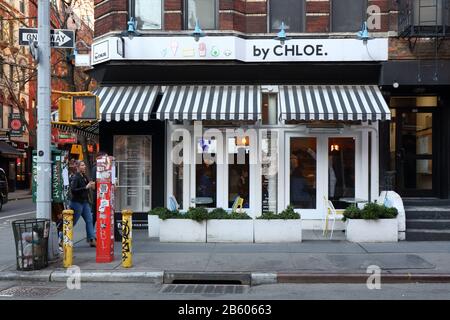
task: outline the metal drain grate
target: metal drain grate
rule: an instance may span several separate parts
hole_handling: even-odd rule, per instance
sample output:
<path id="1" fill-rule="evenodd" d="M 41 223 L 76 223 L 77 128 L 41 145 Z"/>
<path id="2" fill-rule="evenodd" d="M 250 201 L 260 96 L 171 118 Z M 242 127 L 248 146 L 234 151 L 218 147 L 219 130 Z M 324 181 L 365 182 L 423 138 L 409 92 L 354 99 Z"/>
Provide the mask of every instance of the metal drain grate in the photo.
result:
<path id="1" fill-rule="evenodd" d="M 48 287 L 41 287 L 21 286 L 16 286 L 0 291 L 0 297 L 40 297 L 55 294 L 63 289 L 64 288 Z"/>
<path id="2" fill-rule="evenodd" d="M 245 294 L 248 290 L 248 286 L 244 285 L 225 285 L 203 284 L 165 284 L 160 291 L 160 293 L 173 294 Z"/>

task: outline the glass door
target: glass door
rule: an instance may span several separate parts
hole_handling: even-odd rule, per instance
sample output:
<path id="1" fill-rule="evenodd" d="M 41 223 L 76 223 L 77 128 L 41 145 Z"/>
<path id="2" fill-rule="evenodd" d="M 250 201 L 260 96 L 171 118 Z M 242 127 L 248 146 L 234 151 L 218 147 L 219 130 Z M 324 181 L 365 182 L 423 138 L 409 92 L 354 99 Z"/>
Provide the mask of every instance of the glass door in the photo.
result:
<path id="1" fill-rule="evenodd" d="M 414 112 L 411 110 L 406 110 L 396 109 L 396 122 L 397 126 L 396 131 L 397 138 L 396 145 L 396 154 L 397 182 L 398 191 L 403 196 L 431 196 L 434 194 L 433 161 L 433 112 L 429 110 Z"/>
<path id="2" fill-rule="evenodd" d="M 317 138 L 313 137 L 289 137 L 289 154 L 290 160 L 288 170 L 288 185 L 289 199 L 288 204 L 292 205 L 295 209 L 317 209 Z"/>

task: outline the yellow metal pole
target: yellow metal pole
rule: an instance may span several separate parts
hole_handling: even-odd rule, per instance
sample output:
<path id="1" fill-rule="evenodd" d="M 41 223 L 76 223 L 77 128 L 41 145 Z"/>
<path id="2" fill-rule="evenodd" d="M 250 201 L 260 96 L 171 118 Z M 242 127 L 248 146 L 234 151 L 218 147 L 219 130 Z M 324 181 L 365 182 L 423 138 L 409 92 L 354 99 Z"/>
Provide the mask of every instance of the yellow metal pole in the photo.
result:
<path id="1" fill-rule="evenodd" d="M 63 210 L 63 245 L 64 259 L 63 263 L 65 268 L 72 266 L 73 254 L 73 220 L 74 210 Z"/>
<path id="2" fill-rule="evenodd" d="M 133 267 L 132 266 L 132 210 L 122 210 L 122 267 L 127 268 Z"/>

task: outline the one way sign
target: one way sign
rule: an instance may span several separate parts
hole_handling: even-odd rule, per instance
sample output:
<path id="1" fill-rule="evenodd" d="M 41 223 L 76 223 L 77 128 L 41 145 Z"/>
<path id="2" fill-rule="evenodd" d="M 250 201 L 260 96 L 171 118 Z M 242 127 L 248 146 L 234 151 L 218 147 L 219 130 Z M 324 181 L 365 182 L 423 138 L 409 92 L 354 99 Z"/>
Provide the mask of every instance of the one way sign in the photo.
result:
<path id="1" fill-rule="evenodd" d="M 50 29 L 51 36 L 50 45 L 55 48 L 74 48 L 75 34 L 73 30 L 59 29 Z M 34 41 L 38 41 L 38 28 L 19 28 L 19 45 L 27 46 Z"/>

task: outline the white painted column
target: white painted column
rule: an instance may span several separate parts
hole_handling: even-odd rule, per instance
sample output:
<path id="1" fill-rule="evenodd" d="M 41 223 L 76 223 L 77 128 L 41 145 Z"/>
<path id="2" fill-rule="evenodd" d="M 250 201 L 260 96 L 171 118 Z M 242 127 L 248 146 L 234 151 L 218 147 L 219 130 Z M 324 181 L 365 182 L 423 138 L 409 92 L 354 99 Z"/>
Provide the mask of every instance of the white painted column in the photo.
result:
<path id="1" fill-rule="evenodd" d="M 370 173 L 369 162 L 369 148 L 368 131 L 361 131 L 361 146 L 360 150 L 361 154 L 360 161 L 357 161 L 360 163 L 360 167 L 357 173 L 359 172 L 359 177 L 358 181 L 360 182 L 359 186 L 355 189 L 355 197 L 357 198 L 368 199 L 369 191 L 368 193 L 369 184 L 369 180 L 368 178 Z"/>
<path id="2" fill-rule="evenodd" d="M 379 144 L 378 125 L 378 121 L 372 124 L 376 131 L 372 131 L 372 141 L 371 166 L 370 170 L 371 178 L 371 200 L 372 202 L 378 199 L 380 193 L 379 186 Z"/>

